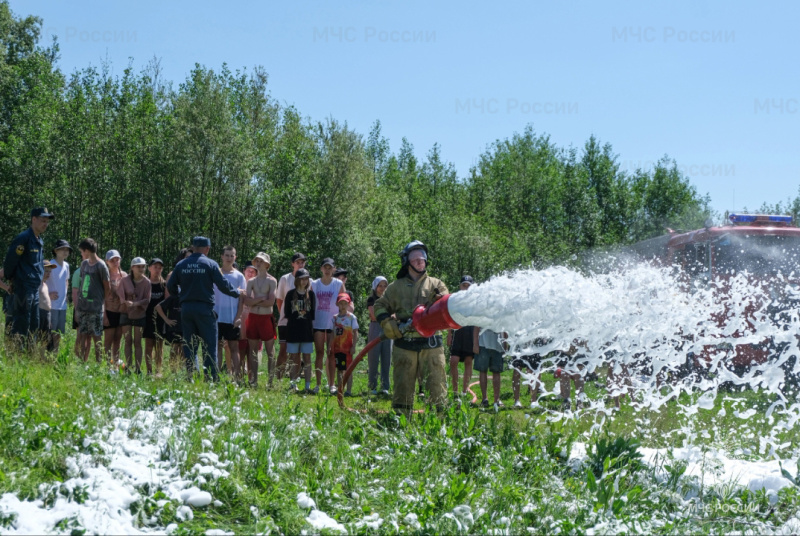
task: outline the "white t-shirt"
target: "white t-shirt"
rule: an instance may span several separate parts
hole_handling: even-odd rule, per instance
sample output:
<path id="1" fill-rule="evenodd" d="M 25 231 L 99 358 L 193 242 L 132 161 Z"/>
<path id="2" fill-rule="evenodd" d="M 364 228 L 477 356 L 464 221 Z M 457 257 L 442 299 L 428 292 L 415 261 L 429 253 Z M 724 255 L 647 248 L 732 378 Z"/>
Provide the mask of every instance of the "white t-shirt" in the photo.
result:
<path id="1" fill-rule="evenodd" d="M 281 277 L 278 283 L 276 291 L 276 300 L 284 301 L 289 291 L 295 288 L 295 279 L 294 274 L 290 272 Z M 284 308 L 280 306 L 278 326 L 286 326 L 288 322 L 284 314 Z"/>
<path id="2" fill-rule="evenodd" d="M 336 298 L 344 285 L 340 279 L 333 278 L 328 285 L 324 285 L 320 279 L 312 281 L 312 289 L 315 293 L 316 303 L 315 318 L 313 324 L 313 329 L 331 329 L 332 317 L 339 312 L 336 303 Z"/>
<path id="3" fill-rule="evenodd" d="M 238 310 L 239 298 L 235 298 L 222 293 L 214 284 L 215 302 L 214 309 L 218 316 L 217 322 L 232 324 L 236 316 Z M 244 290 L 246 287 L 246 280 L 243 274 L 234 268 L 230 273 L 223 273 L 223 277 L 229 281 L 234 288 L 238 288 Z"/>
<path id="4" fill-rule="evenodd" d="M 479 339 L 479 346 L 485 348 L 494 350 L 499 352 L 504 353 L 505 351 L 502 344 L 499 339 L 499 335 L 495 332 L 489 329 L 484 329 L 480 332 Z"/>
<path id="5" fill-rule="evenodd" d="M 60 267 L 54 258 L 50 262 L 57 265 L 52 270 L 47 283 L 50 292 L 57 292 L 59 297 L 51 302 L 52 310 L 67 310 L 67 297 L 69 293 L 70 265 L 65 261 Z"/>

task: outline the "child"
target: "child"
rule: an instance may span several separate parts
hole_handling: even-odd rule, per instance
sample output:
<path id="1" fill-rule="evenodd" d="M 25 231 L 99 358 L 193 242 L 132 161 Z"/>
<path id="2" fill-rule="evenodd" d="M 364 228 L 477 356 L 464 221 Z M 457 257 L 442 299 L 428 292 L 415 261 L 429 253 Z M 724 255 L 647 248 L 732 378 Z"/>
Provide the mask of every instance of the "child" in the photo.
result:
<path id="1" fill-rule="evenodd" d="M 292 389 L 296 389 L 296 381 L 300 374 L 301 362 L 305 380 L 305 393 L 312 393 L 311 386 L 311 353 L 313 349 L 314 342 L 313 323 L 315 318 L 316 302 L 316 296 L 310 285 L 310 272 L 304 268 L 299 268 L 294 275 L 294 288 L 288 291 L 283 302 L 284 314 L 287 324 L 281 332 L 286 334 L 287 352 L 293 365 L 290 377 Z M 302 363 L 299 357 L 302 352 Z"/>
<path id="2" fill-rule="evenodd" d="M 328 345 L 330 349 L 329 359 L 335 359 L 337 371 L 337 385 L 342 387 L 342 376 L 352 362 L 352 358 L 355 353 L 359 327 L 357 319 L 353 313 L 349 311 L 351 300 L 348 294 L 340 293 L 337 297 L 336 304 L 339 310 L 338 314 L 331 319 L 331 332 L 328 336 Z M 347 384 L 344 396 L 352 396 L 352 383 L 353 379 L 351 374 Z M 331 394 L 335 394 L 337 389 L 335 385 L 331 390 Z"/>
<path id="3" fill-rule="evenodd" d="M 504 348 L 500 341 L 497 333 L 488 329 L 482 330 L 478 336 L 480 330 L 476 328 L 474 332 L 477 346 L 479 347 L 479 351 L 474 363 L 474 367 L 479 373 L 479 379 L 482 396 L 482 407 L 488 407 L 488 371 L 492 371 L 492 379 L 495 411 L 499 410 L 504 404 L 500 401 L 501 375 L 504 365 L 503 358 Z"/>
<path id="4" fill-rule="evenodd" d="M 225 370 L 223 366 L 223 350 L 227 349 L 227 369 L 229 374 L 238 381 L 241 376 L 242 369 L 241 360 L 247 356 L 239 356 L 239 343 L 241 328 L 241 319 L 244 303 L 241 297 L 232 297 L 222 292 L 215 285 L 214 290 L 214 311 L 217 315 L 218 337 L 218 370 Z M 236 267 L 236 250 L 233 246 L 227 245 L 223 247 L 220 269 L 224 278 L 235 288 L 244 290 L 246 286 L 245 276 Z"/>
<path id="5" fill-rule="evenodd" d="M 247 336 L 247 327 L 249 315 L 249 308 L 245 302 L 242 310 L 241 321 L 240 338 L 238 342 L 239 346 L 239 356 L 245 356 L 241 360 L 242 369 L 243 373 L 249 373 L 247 366 L 247 357 L 249 353 L 249 342 Z M 242 271 L 247 282 L 256 277 L 258 273 L 252 262 L 248 260 L 245 264 L 244 268 Z M 261 351 L 261 344 L 260 341 L 257 351 Z"/>
<path id="6" fill-rule="evenodd" d="M 65 334 L 68 303 L 67 299 L 69 289 L 70 265 L 65 261 L 73 250 L 66 240 L 61 239 L 56 242 L 52 251 L 54 258 L 50 262 L 55 265 L 51 274 L 48 286 L 51 300 L 51 320 L 52 336 L 49 350 L 58 353 L 59 346 L 61 337 Z"/>
<path id="7" fill-rule="evenodd" d="M 257 386 L 258 358 L 258 349 L 262 342 L 268 363 L 268 386 L 272 388 L 275 374 L 274 344 L 276 332 L 273 311 L 277 282 L 268 272 L 271 262 L 269 255 L 260 251 L 252 260 L 252 265 L 256 268 L 258 275 L 246 283 L 243 303 L 249 307 L 249 312 L 247 328 L 247 336 L 249 343 L 249 350 L 247 356 L 248 375 L 250 386 L 254 388 Z"/>
<path id="8" fill-rule="evenodd" d="M 585 357 L 579 353 L 578 346 L 585 346 L 575 342 L 570 347 L 568 351 L 559 352 L 559 358 L 556 362 L 557 368 L 554 375 L 559 381 L 561 403 L 563 410 L 571 410 L 571 383 L 574 382 L 576 390 L 576 402 L 577 408 L 581 408 L 586 399 L 584 391 L 585 383 L 582 372 L 584 368 Z"/>
<path id="9" fill-rule="evenodd" d="M 316 306 L 314 326 L 315 360 L 316 388 L 314 392 L 318 392 L 321 384 L 323 361 L 324 356 L 331 355 L 329 346 L 327 355 L 325 351 L 325 343 L 330 340 L 331 329 L 330 331 L 331 319 L 335 314 L 337 310 L 335 302 L 336 298 L 344 290 L 341 280 L 333 278 L 335 264 L 333 258 L 324 258 L 320 268 L 322 277 L 312 282 L 312 288 L 316 297 Z M 328 359 L 325 365 L 326 373 L 331 393 L 335 393 L 334 382 L 334 373 L 335 365 L 332 359 Z"/>
<path id="10" fill-rule="evenodd" d="M 120 326 L 124 326 L 126 367 L 129 373 L 132 368 L 132 353 L 135 354 L 135 370 L 138 375 L 141 371 L 142 353 L 142 336 L 145 325 L 145 317 L 151 294 L 151 282 L 144 276 L 146 263 L 145 259 L 141 257 L 135 257 L 131 262 L 130 268 L 131 274 L 127 275 L 122 279 L 118 288 L 118 295 L 121 306 Z M 152 362 L 149 355 L 146 364 L 148 374 L 152 374 Z"/>
<path id="11" fill-rule="evenodd" d="M 40 351 L 40 357 L 44 358 L 44 351 L 48 348 L 51 338 L 51 313 L 52 305 L 48 281 L 50 280 L 52 271 L 56 266 L 45 259 L 44 264 L 44 276 L 39 291 L 39 327 L 38 340 Z"/>
<path id="12" fill-rule="evenodd" d="M 72 326 L 76 333 L 76 338 L 73 352 L 76 357 L 82 359 L 85 353 L 88 357 L 88 351 L 85 347 L 91 343 L 90 338 L 88 338 L 78 329 L 79 325 L 78 300 L 78 294 L 81 283 L 81 263 L 78 263 L 78 267 L 74 272 L 71 279 L 71 294 L 73 306 L 73 317 Z"/>
<path id="13" fill-rule="evenodd" d="M 149 275 L 149 280 L 151 284 L 151 291 L 150 300 L 145 315 L 145 324 L 143 335 L 145 342 L 145 359 L 147 363 L 155 362 L 155 376 L 159 379 L 162 375 L 162 367 L 164 339 L 162 338 L 163 322 L 156 316 L 155 307 L 165 299 L 166 281 L 162 278 L 163 262 L 160 258 L 153 258 L 148 265 Z"/>
<path id="14" fill-rule="evenodd" d="M 462 382 L 462 394 L 466 395 L 472 377 L 473 361 L 478 352 L 478 348 L 475 344 L 474 339 L 474 333 L 477 328 L 473 326 L 466 326 L 456 330 L 448 330 L 447 342 L 450 347 L 450 372 L 454 399 L 458 394 L 458 366 L 460 362 L 464 364 L 464 374 Z M 459 287 L 459 291 L 467 291 L 474 282 L 473 278 L 468 275 L 464 275 L 461 279 Z"/>
<path id="15" fill-rule="evenodd" d="M 384 339 L 370 350 L 368 354 L 368 387 L 371 395 L 378 395 L 378 368 L 380 368 L 380 378 L 381 394 L 389 396 L 391 355 L 393 343 L 391 339 Z M 374 304 L 384 293 L 388 285 L 387 279 L 382 276 L 377 276 L 372 283 L 373 294 L 367 299 L 367 306 L 370 318 L 368 336 L 370 342 L 384 333 L 374 314 Z"/>
<path id="16" fill-rule="evenodd" d="M 534 354 L 530 355 L 523 355 L 514 357 L 510 365 L 513 370 L 512 381 L 512 386 L 514 398 L 514 408 L 518 409 L 522 407 L 520 396 L 522 381 L 522 372 L 525 371 L 527 377 L 533 377 L 534 379 L 528 381 L 531 397 L 530 407 L 533 409 L 538 405 L 538 397 L 543 385 L 541 381 L 541 374 L 539 370 L 542 358 L 540 354 Z"/>
<path id="17" fill-rule="evenodd" d="M 88 360 L 90 349 L 94 344 L 96 360 L 99 364 L 103 358 L 102 338 L 103 334 L 103 313 L 105 298 L 111 291 L 109 270 L 105 263 L 97 256 L 97 244 L 92 238 L 85 238 L 78 246 L 82 259 L 80 270 L 80 279 L 75 310 L 78 317 L 78 332 L 82 337 L 80 347 L 84 363 Z"/>
<path id="18" fill-rule="evenodd" d="M 178 360 L 183 356 L 183 344 L 181 318 L 181 307 L 178 295 L 170 295 L 155 307 L 155 311 L 163 321 L 164 325 L 163 338 L 170 343 L 171 347 L 169 360 L 173 363 Z M 190 379 L 193 366 L 190 362 L 188 365 Z"/>
<path id="19" fill-rule="evenodd" d="M 119 288 L 122 279 L 128 274 L 121 270 L 121 256 L 117 250 L 112 249 L 106 252 L 105 260 L 109 274 L 109 283 L 111 292 L 105 295 L 104 343 L 106 356 L 110 357 L 113 367 L 117 365 L 120 355 L 121 340 L 127 328 L 121 324 L 122 305 L 120 299 Z"/>

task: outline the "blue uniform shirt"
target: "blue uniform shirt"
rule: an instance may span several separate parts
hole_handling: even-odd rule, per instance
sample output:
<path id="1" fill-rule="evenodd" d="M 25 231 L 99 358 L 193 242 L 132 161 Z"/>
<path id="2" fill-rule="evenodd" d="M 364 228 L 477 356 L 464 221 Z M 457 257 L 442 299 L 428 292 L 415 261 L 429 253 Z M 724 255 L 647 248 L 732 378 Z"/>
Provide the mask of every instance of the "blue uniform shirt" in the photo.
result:
<path id="1" fill-rule="evenodd" d="M 15 237 L 8 249 L 3 266 L 6 279 L 13 280 L 14 291 L 38 292 L 44 275 L 43 254 L 44 243 L 41 238 L 37 238 L 31 227 Z"/>
<path id="2" fill-rule="evenodd" d="M 215 261 L 200 253 L 195 253 L 179 262 L 176 266 L 167 284 L 167 288 L 171 295 L 178 295 L 181 303 L 194 302 L 205 303 L 213 306 L 215 302 L 214 291 L 214 284 L 222 292 L 233 297 L 239 297 L 239 291 L 223 276 L 219 266 Z"/>

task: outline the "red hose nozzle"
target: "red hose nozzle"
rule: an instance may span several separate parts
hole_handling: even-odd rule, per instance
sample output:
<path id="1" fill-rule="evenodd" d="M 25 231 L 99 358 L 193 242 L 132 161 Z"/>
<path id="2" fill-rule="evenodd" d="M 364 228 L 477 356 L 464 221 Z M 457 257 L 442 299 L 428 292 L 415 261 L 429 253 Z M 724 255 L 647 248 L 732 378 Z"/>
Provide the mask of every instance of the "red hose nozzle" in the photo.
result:
<path id="1" fill-rule="evenodd" d="M 424 337 L 430 337 L 440 330 L 451 328 L 456 329 L 462 327 L 454 321 L 449 313 L 447 303 L 450 295 L 445 295 L 428 308 L 423 305 L 419 305 L 414 311 L 412 317 L 412 325 L 417 332 Z"/>

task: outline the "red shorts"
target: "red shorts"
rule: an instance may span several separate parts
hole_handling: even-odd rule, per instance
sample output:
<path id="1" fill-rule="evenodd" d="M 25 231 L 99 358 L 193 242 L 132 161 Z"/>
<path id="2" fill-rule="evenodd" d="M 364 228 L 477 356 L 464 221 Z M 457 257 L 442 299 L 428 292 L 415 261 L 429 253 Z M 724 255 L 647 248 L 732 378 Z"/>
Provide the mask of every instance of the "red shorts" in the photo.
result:
<path id="1" fill-rule="evenodd" d="M 246 333 L 247 338 L 251 340 L 272 340 L 276 338 L 276 333 L 274 316 L 271 314 L 258 314 L 250 313 L 247 320 Z"/>
<path id="2" fill-rule="evenodd" d="M 249 339 L 239 339 L 239 348 L 240 356 L 246 356 L 249 351 Z M 258 341 L 257 351 L 260 351 L 262 348 L 262 341 Z"/>

